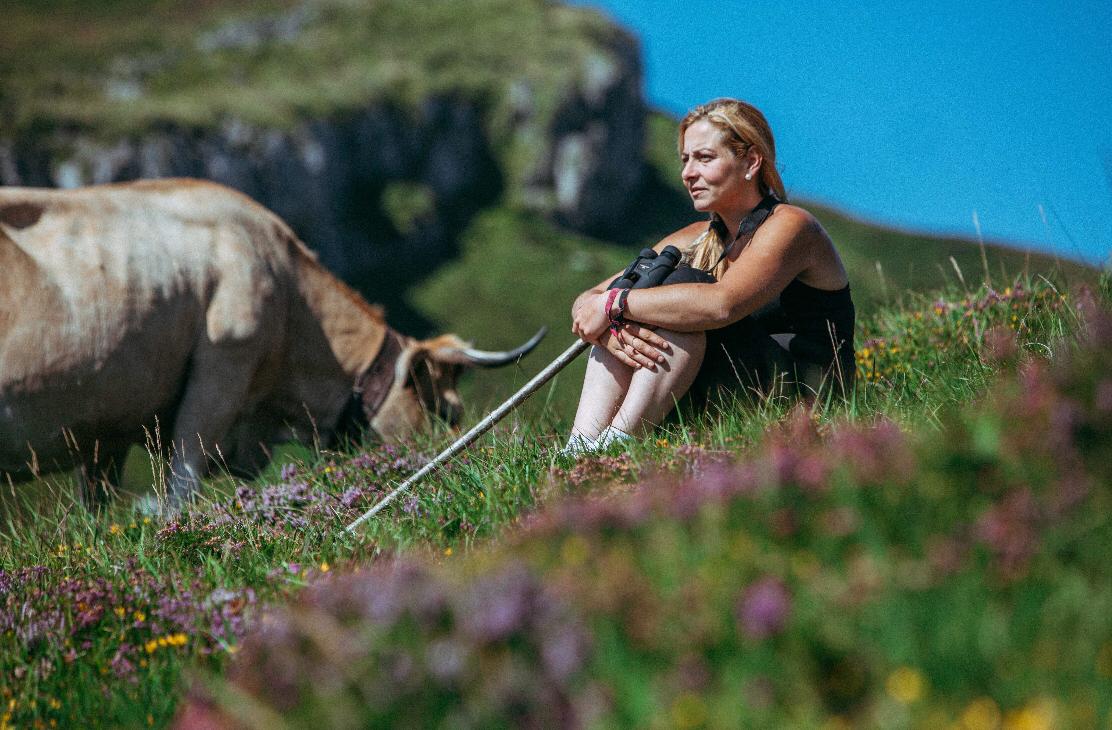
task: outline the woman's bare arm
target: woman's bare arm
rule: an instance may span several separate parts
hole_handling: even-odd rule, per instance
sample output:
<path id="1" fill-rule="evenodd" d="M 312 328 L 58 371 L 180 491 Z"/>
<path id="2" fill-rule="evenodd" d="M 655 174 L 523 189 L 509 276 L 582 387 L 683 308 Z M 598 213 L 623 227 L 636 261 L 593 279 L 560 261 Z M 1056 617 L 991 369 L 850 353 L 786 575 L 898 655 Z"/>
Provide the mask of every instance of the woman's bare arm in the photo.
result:
<path id="1" fill-rule="evenodd" d="M 626 318 L 641 323 L 686 332 L 718 328 L 739 320 L 773 299 L 795 277 L 810 266 L 813 252 L 827 238 L 814 217 L 799 209 L 785 207 L 759 228 L 753 239 L 730 265 L 720 281 L 713 284 L 679 284 L 630 292 L 626 304 Z M 593 299 L 585 298 L 574 324 L 581 336 L 586 338 L 606 325 L 601 312 L 595 314 L 598 295 Z"/>
<path id="2" fill-rule="evenodd" d="M 703 222 L 697 222 L 671 233 L 652 247 L 659 254 L 667 245 L 673 245 L 682 250 L 691 244 L 706 228 L 707 224 Z M 584 298 L 593 295 L 597 295 L 605 291 L 612 281 L 623 273 L 624 269 L 615 272 L 611 275 L 606 277 L 595 286 L 581 293 L 574 302 L 572 308 L 573 319 Z"/>
<path id="3" fill-rule="evenodd" d="M 655 370 L 655 364 L 664 361 L 663 353 L 670 351 L 668 342 L 648 329 L 631 322 L 622 328 L 621 337 L 615 337 L 608 329 L 608 319 L 604 328 L 592 338 L 584 338 L 607 349 L 622 362 L 633 367 L 648 367 Z M 582 315 L 581 308 L 588 302 L 592 302 L 598 307 L 601 315 L 601 300 L 611 282 L 622 274 L 624 269 L 605 278 L 597 285 L 581 293 L 572 304 L 572 322 Z M 674 245 L 681 249 L 686 248 L 706 229 L 706 222 L 692 224 L 669 235 L 652 247 L 658 252 L 668 245 Z M 573 333 L 579 334 L 573 327 Z"/>

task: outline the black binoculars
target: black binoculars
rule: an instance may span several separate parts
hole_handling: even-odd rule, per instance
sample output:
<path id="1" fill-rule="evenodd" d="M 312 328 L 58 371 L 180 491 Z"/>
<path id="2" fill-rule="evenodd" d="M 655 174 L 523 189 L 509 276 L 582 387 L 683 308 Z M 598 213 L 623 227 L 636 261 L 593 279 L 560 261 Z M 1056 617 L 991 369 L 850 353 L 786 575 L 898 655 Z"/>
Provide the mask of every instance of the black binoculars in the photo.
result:
<path id="1" fill-rule="evenodd" d="M 635 289 L 655 287 L 663 283 L 676 268 L 681 258 L 681 252 L 674 246 L 668 245 L 659 254 L 651 248 L 644 248 L 639 255 L 627 268 L 620 277 L 610 284 L 609 289 Z"/>

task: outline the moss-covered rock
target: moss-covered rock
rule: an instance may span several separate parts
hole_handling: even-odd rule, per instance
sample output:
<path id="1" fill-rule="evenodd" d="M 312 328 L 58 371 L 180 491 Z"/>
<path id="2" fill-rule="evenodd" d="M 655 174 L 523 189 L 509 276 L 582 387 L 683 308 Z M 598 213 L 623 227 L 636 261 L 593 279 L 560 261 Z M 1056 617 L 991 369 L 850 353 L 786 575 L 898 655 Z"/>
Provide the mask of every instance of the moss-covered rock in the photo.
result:
<path id="1" fill-rule="evenodd" d="M 145 177 L 197 176 L 229 184 L 277 211 L 321 254 L 324 263 L 348 279 L 395 283 L 406 288 L 454 252 L 455 231 L 477 211 L 499 197 L 582 230 L 600 230 L 627 208 L 641 183 L 644 116 L 638 47 L 630 35 L 591 11 L 538 1 L 502 0 L 356 3 L 345 0 L 271 1 L 248 17 L 231 2 L 209 2 L 193 9 L 183 0 L 114 0 L 89 6 L 56 0 L 16 0 L 9 9 L 13 42 L 0 51 L 0 184 L 70 187 Z M 400 226 L 383 204 L 385 189 L 397 184 L 428 188 L 433 204 L 418 219 Z M 43 46 L 47 37 L 77 37 L 73 47 Z"/>

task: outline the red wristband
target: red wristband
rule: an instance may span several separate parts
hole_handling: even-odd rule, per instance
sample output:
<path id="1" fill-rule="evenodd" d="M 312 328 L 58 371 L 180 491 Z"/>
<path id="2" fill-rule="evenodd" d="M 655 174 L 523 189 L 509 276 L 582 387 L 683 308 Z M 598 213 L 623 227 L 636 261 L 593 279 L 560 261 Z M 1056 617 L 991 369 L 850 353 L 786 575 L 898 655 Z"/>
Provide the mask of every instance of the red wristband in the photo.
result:
<path id="1" fill-rule="evenodd" d="M 608 293 L 604 311 L 608 320 L 613 324 L 615 320 L 615 318 L 611 316 L 611 312 L 615 299 L 622 290 L 616 289 L 611 289 Z"/>

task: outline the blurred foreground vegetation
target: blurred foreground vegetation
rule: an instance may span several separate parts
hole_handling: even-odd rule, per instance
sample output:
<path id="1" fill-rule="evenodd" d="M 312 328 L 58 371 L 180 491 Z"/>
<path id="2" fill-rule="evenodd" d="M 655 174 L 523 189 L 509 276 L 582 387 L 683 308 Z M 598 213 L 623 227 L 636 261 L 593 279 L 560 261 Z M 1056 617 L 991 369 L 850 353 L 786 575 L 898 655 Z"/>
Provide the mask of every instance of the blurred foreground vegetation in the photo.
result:
<path id="1" fill-rule="evenodd" d="M 967 294 L 957 288 L 882 309 L 862 323 L 858 389 L 846 403 L 737 402 L 656 434 L 626 451 L 571 459 L 557 455 L 563 421 L 518 418 L 350 538 L 342 528 L 440 447 L 448 433 L 405 448 L 358 444 L 293 460 L 254 484 L 214 479 L 202 504 L 169 524 L 134 515 L 123 505 L 92 516 L 62 493 L 9 524 L 0 551 L 0 674 L 10 723 L 164 725 L 181 712 L 187 686 L 193 686 L 186 726 L 222 713 L 250 726 L 292 725 L 515 725 L 525 722 L 727 727 L 749 725 L 920 727 L 1103 727 L 1112 703 L 1112 610 L 1108 465 L 1112 463 L 1112 387 L 1105 365 L 1112 354 L 1112 324 L 1093 296 L 1076 295 L 1038 278 Z"/>

